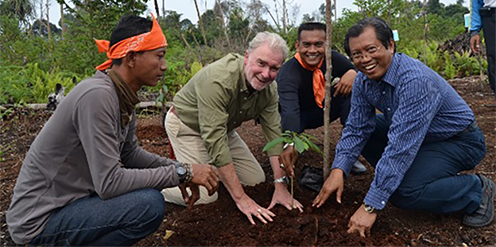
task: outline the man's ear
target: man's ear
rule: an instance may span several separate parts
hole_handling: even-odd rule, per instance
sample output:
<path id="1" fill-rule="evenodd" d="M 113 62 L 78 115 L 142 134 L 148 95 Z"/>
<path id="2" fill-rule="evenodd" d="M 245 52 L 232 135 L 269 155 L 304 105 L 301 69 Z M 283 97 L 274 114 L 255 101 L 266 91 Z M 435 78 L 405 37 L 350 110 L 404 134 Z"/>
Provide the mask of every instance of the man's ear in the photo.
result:
<path id="1" fill-rule="evenodd" d="M 394 54 L 395 47 L 395 43 L 393 39 L 391 39 L 389 43 L 389 49 L 392 55 L 393 54 Z"/>
<path id="2" fill-rule="evenodd" d="M 123 59 L 124 59 L 124 62 L 129 66 L 127 67 L 133 68 L 135 67 L 137 54 L 135 51 L 129 51 Z"/>
<path id="3" fill-rule="evenodd" d="M 299 46 L 299 42 L 297 39 L 295 42 L 295 47 L 297 50 Z"/>

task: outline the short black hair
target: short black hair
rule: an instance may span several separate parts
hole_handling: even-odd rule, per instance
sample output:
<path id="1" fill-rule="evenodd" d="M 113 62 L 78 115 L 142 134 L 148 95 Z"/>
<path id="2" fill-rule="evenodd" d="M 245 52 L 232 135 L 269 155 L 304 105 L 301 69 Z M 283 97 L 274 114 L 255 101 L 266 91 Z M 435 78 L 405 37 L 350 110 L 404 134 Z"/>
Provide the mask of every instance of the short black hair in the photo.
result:
<path id="1" fill-rule="evenodd" d="M 153 24 L 151 20 L 134 15 L 126 15 L 121 18 L 119 22 L 114 29 L 111 35 L 110 43 L 109 47 L 111 47 L 115 44 L 125 39 L 144 33 L 151 31 Z M 122 59 L 113 59 L 111 64 L 119 65 L 122 63 Z"/>
<path id="2" fill-rule="evenodd" d="M 305 22 L 307 23 L 303 23 L 299 26 L 298 31 L 297 40 L 300 41 L 301 37 L 301 32 L 304 31 L 322 30 L 322 31 L 326 32 L 326 24 L 325 24 L 318 22 Z"/>
<path id="3" fill-rule="evenodd" d="M 347 54 L 351 57 L 351 53 L 349 43 L 350 38 L 354 38 L 358 36 L 363 33 L 366 28 L 370 27 L 374 28 L 376 35 L 377 39 L 388 49 L 389 43 L 392 41 L 394 44 L 393 34 L 391 29 L 387 23 L 382 19 L 378 17 L 372 17 L 363 19 L 358 22 L 350 28 L 348 30 L 345 37 L 344 43 L 344 47 Z M 396 50 L 396 46 L 395 44 L 394 49 Z"/>

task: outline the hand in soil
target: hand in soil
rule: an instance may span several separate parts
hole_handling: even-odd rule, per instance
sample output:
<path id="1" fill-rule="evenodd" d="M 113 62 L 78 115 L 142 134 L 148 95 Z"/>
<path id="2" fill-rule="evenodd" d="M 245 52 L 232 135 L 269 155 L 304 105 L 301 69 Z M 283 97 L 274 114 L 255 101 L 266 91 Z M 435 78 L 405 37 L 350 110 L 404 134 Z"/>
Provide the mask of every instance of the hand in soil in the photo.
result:
<path id="1" fill-rule="evenodd" d="M 298 201 L 292 198 L 291 194 L 288 191 L 286 187 L 287 186 L 282 183 L 276 183 L 275 186 L 275 190 L 273 195 L 272 200 L 268 208 L 270 211 L 275 205 L 280 204 L 285 207 L 289 210 L 295 209 L 299 209 L 300 212 L 303 212 L 303 205 Z"/>
<path id="2" fill-rule="evenodd" d="M 245 196 L 237 201 L 236 202 L 237 207 L 245 214 L 253 226 L 254 225 L 256 224 L 254 218 L 255 217 L 265 224 L 269 221 L 271 222 L 274 220 L 271 218 L 276 216 L 276 215 L 268 209 L 262 207 L 258 205 L 258 204 L 245 194 Z"/>
<path id="3" fill-rule="evenodd" d="M 207 190 L 210 196 L 214 194 L 217 191 L 219 179 L 216 172 L 214 170 L 212 166 L 213 165 L 203 164 L 193 164 L 192 167 L 192 172 L 193 176 L 191 182 L 192 184 L 204 186 Z"/>
<path id="4" fill-rule="evenodd" d="M 341 204 L 341 196 L 344 189 L 344 172 L 340 169 L 333 169 L 330 174 L 328 178 L 326 180 L 321 190 L 317 196 L 312 203 L 312 206 L 318 208 L 325 203 L 325 202 L 332 193 L 336 192 L 336 201 Z"/>
<path id="5" fill-rule="evenodd" d="M 186 204 L 188 204 L 188 209 L 192 209 L 193 206 L 196 201 L 200 198 L 199 187 L 200 186 L 190 183 L 187 185 L 183 184 L 179 185 L 180 190 L 183 198 Z M 186 187 L 189 187 L 191 191 L 191 195 L 189 195 L 186 189 Z"/>
<path id="6" fill-rule="evenodd" d="M 279 157 L 279 162 L 280 164 L 284 164 L 284 166 L 281 166 L 285 171 L 287 175 L 294 178 L 295 177 L 294 170 L 294 165 L 298 157 L 298 153 L 294 147 L 295 146 L 288 146 Z"/>
<path id="7" fill-rule="evenodd" d="M 354 214 L 350 219 L 348 226 L 349 228 L 347 232 L 351 234 L 355 232 L 359 233 L 361 237 L 370 237 L 370 230 L 375 222 L 377 217 L 377 213 L 370 213 L 366 212 L 363 203 L 360 207 Z"/>

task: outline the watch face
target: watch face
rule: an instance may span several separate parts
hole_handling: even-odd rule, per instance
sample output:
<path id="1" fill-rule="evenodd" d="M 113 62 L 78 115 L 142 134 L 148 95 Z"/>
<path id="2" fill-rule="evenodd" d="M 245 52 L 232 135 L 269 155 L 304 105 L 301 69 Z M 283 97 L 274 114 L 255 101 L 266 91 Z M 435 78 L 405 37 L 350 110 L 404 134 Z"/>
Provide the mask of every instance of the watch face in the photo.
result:
<path id="1" fill-rule="evenodd" d="M 176 169 L 176 170 L 179 176 L 180 175 L 184 175 L 186 174 L 186 170 L 184 166 L 178 166 Z"/>
<path id="2" fill-rule="evenodd" d="M 364 205 L 365 211 L 370 212 L 368 213 L 372 213 L 374 210 L 374 208 L 372 206 L 368 205 Z"/>

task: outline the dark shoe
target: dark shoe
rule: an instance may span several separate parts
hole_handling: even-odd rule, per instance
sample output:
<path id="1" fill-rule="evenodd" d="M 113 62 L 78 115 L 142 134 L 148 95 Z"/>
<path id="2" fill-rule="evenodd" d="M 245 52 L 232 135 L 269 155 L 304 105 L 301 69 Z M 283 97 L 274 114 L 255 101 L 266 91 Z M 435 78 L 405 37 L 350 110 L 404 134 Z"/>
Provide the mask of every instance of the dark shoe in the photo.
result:
<path id="1" fill-rule="evenodd" d="M 301 171 L 300 184 L 314 191 L 319 192 L 321 189 L 323 185 L 324 181 L 323 174 L 323 170 L 320 168 L 311 167 L 306 164 L 305 164 Z"/>
<path id="2" fill-rule="evenodd" d="M 474 213 L 464 215 L 462 222 L 465 225 L 472 227 L 481 227 L 489 225 L 492 223 L 494 216 L 494 205 L 495 187 L 496 187 L 495 183 L 488 178 L 482 175 L 478 175 L 482 182 L 483 188 L 482 186 L 481 202 L 479 207 Z"/>
<path id="3" fill-rule="evenodd" d="M 353 166 L 351 172 L 351 173 L 356 174 L 362 174 L 366 172 L 367 170 L 365 166 L 359 161 L 356 161 Z"/>

